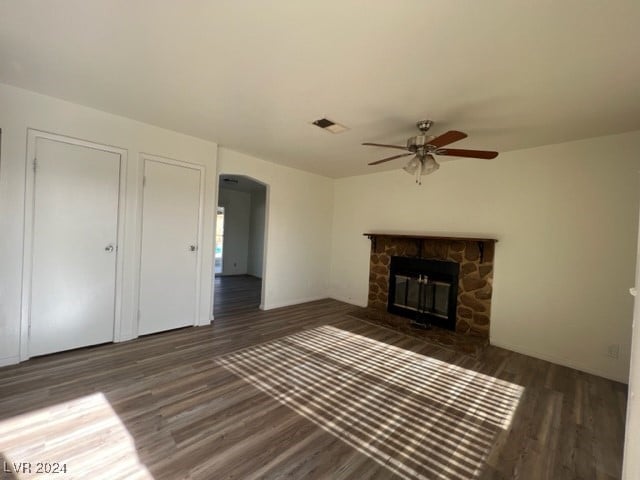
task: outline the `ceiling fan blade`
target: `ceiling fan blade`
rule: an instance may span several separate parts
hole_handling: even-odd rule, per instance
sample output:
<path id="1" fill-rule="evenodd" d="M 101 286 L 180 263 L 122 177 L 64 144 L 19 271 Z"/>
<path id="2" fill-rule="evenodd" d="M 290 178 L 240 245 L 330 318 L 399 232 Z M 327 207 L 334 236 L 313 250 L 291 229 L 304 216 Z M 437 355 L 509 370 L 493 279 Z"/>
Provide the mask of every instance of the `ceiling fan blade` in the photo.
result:
<path id="1" fill-rule="evenodd" d="M 402 154 L 389 157 L 376 161 L 370 163 L 367 165 L 375 165 L 406 156 L 414 155 L 414 154 L 410 152 L 408 153 Z"/>
<path id="2" fill-rule="evenodd" d="M 407 150 L 407 146 L 401 146 L 385 144 L 384 144 L 365 142 L 366 143 L 362 143 L 362 145 L 367 146 L 373 146 L 389 148 L 393 148 L 398 149 Z"/>
<path id="3" fill-rule="evenodd" d="M 438 155 L 452 156 L 473 158 L 486 159 L 492 159 L 498 157 L 498 152 L 490 151 L 473 150 L 461 149 L 452 149 L 447 148 L 443 149 L 438 149 L 435 153 Z"/>
<path id="4" fill-rule="evenodd" d="M 441 147 L 463 139 L 467 137 L 467 134 L 459 131 L 452 130 L 443 134 L 428 142 L 428 144 L 437 147 Z"/>

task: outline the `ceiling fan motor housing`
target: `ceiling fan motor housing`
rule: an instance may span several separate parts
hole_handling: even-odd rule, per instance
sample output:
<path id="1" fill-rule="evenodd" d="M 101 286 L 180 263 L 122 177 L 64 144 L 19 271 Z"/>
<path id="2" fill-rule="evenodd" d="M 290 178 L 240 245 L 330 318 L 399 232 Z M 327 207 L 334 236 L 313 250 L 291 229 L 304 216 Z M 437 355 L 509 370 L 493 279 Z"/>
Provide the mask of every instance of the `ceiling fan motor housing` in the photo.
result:
<path id="1" fill-rule="evenodd" d="M 407 149 L 414 153 L 418 151 L 421 147 L 427 146 L 431 140 L 437 137 L 431 135 L 419 135 L 411 137 L 407 140 Z"/>

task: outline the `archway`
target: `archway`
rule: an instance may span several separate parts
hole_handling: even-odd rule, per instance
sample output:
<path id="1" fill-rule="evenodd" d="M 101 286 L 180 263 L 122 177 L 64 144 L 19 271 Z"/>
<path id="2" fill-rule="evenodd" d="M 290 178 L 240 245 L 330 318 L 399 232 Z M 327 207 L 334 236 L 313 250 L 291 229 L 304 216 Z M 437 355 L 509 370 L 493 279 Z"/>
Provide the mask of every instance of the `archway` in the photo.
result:
<path id="1" fill-rule="evenodd" d="M 248 176 L 231 174 L 220 174 L 218 178 L 218 191 L 214 263 L 214 285 L 213 289 L 214 303 L 213 316 L 218 318 L 244 314 L 261 308 L 264 300 L 265 279 L 267 224 L 268 186 Z"/>

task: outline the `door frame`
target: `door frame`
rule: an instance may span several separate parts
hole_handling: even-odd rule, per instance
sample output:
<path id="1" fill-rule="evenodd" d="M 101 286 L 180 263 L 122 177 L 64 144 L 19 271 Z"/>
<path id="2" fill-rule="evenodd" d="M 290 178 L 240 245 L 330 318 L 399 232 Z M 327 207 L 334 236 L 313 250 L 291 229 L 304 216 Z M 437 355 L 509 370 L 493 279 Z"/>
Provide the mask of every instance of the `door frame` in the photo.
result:
<path id="1" fill-rule="evenodd" d="M 116 267 L 114 291 L 115 297 L 113 333 L 113 341 L 118 342 L 121 338 L 123 283 L 125 232 L 125 216 L 126 182 L 128 159 L 128 153 L 126 149 L 102 144 L 54 133 L 27 128 L 27 151 L 25 161 L 25 180 L 23 250 L 22 273 L 22 286 L 20 332 L 20 361 L 24 361 L 30 358 L 29 344 L 31 317 L 31 299 L 33 256 L 33 243 L 35 179 L 34 160 L 36 160 L 36 142 L 40 138 L 93 149 L 116 154 L 120 156 L 119 171 L 116 252 Z"/>
<path id="2" fill-rule="evenodd" d="M 205 179 L 206 169 L 204 165 L 142 152 L 139 154 L 138 179 L 138 201 L 137 216 L 139 220 L 137 224 L 137 236 L 136 255 L 137 269 L 135 291 L 136 312 L 134 336 L 139 337 L 139 326 L 141 314 L 140 307 L 141 279 L 144 205 L 144 192 L 145 170 L 146 161 L 151 161 L 196 170 L 200 173 L 199 196 L 198 225 L 196 260 L 196 281 L 195 314 L 193 326 L 199 325 L 201 291 L 202 273 L 202 251 L 203 245 L 205 186 Z"/>
<path id="3" fill-rule="evenodd" d="M 268 254 L 268 241 L 269 235 L 271 184 L 245 173 L 224 172 L 220 171 L 216 173 L 215 196 L 215 208 L 219 205 L 220 182 L 221 178 L 227 175 L 242 176 L 265 187 L 265 204 L 264 223 L 263 246 L 262 273 L 261 297 L 259 307 L 260 311 L 264 309 L 266 295 L 267 273 L 268 264 L 267 260 Z M 210 310 L 209 315 L 212 323 L 215 319 L 214 315 L 215 305 L 215 273 L 212 273 L 212 278 L 210 294 L 211 295 Z M 215 248 L 215 235 L 217 215 L 214 218 L 213 248 Z M 212 263 L 212 272 L 215 272 L 215 254 Z"/>

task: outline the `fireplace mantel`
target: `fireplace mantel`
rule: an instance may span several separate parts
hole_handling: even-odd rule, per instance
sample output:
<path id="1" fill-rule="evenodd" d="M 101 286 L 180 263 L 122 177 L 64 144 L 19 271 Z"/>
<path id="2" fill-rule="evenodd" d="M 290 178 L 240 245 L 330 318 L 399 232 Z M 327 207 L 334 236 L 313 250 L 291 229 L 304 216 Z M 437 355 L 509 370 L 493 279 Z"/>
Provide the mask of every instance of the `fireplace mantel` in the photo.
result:
<path id="1" fill-rule="evenodd" d="M 480 253 L 480 262 L 482 262 L 484 258 L 484 246 L 485 242 L 490 242 L 495 243 L 499 241 L 494 238 L 485 238 L 470 236 L 459 235 L 457 236 L 447 236 L 435 234 L 414 234 L 404 233 L 382 232 L 367 232 L 362 234 L 367 237 L 372 241 L 372 245 L 375 250 L 376 240 L 379 237 L 415 240 L 426 240 L 449 241 L 461 241 L 465 242 L 472 241 L 477 242 Z"/>
<path id="2" fill-rule="evenodd" d="M 370 239 L 377 237 L 392 237 L 412 239 L 448 240 L 472 241 L 483 242 L 497 242 L 498 240 L 494 238 L 484 238 L 460 235 L 458 236 L 448 236 L 433 234 L 411 234 L 403 233 L 381 232 L 368 232 L 362 234 Z"/>

